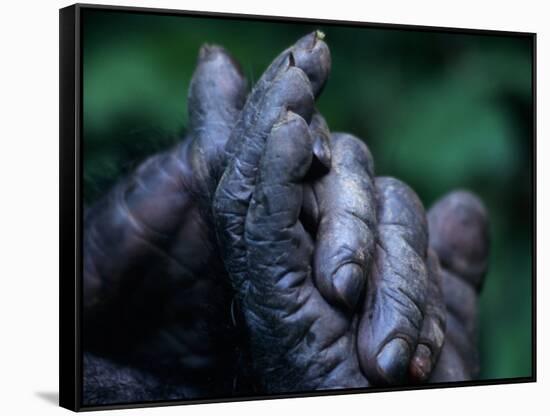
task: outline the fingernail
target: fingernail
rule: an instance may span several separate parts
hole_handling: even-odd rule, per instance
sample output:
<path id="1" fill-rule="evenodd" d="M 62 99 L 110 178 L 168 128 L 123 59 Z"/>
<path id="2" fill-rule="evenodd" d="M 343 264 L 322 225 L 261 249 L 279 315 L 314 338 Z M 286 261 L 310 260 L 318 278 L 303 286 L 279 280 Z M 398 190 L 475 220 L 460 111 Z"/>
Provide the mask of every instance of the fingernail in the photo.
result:
<path id="1" fill-rule="evenodd" d="M 364 282 L 363 270 L 356 264 L 352 263 L 348 263 L 340 267 L 336 272 L 333 279 L 333 284 L 336 294 L 339 299 L 348 310 L 353 311 L 357 304 L 359 298 L 361 294 Z"/>
<path id="2" fill-rule="evenodd" d="M 298 114 L 289 109 L 282 109 L 281 113 L 277 122 L 273 125 L 272 130 L 274 131 L 284 127 L 293 122 L 301 118 Z"/>
<path id="3" fill-rule="evenodd" d="M 295 43 L 295 48 L 297 49 L 312 50 L 315 45 L 317 41 L 317 36 L 316 32 L 312 32 L 304 36 Z"/>
<path id="4" fill-rule="evenodd" d="M 410 357 L 410 350 L 407 342 L 401 338 L 395 338 L 386 344 L 377 356 L 377 362 L 379 370 L 385 381 L 391 384 L 398 384 L 404 381 Z"/>
<path id="5" fill-rule="evenodd" d="M 303 38 L 304 40 L 305 45 L 307 49 L 312 50 L 316 45 L 318 40 L 323 40 L 325 37 L 325 33 L 319 30 L 316 30 Z M 309 43 L 309 45 L 306 44 Z"/>
<path id="6" fill-rule="evenodd" d="M 300 115 L 289 109 L 287 109 L 284 115 L 283 120 L 286 123 L 293 122 L 291 121 L 297 120 L 301 118 Z"/>
<path id="7" fill-rule="evenodd" d="M 411 363 L 410 370 L 410 376 L 412 381 L 417 382 L 425 382 L 431 373 L 432 369 L 431 351 L 425 344 L 419 344 L 416 350 L 415 355 Z"/>
<path id="8" fill-rule="evenodd" d="M 330 148 L 328 144 L 328 140 L 320 135 L 315 138 L 313 145 L 313 152 L 316 157 L 327 170 L 330 170 L 331 164 L 331 152 Z"/>

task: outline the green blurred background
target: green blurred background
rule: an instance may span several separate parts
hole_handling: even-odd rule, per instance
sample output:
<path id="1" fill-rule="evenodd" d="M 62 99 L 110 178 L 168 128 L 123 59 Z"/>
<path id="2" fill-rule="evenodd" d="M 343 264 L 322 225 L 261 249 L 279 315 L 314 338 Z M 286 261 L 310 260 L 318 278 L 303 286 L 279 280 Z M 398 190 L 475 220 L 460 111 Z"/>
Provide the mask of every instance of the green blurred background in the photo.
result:
<path id="1" fill-rule="evenodd" d="M 316 29 L 324 30 L 333 58 L 332 74 L 318 105 L 332 129 L 348 131 L 366 140 L 374 156 L 378 175 L 392 175 L 404 180 L 416 190 L 427 207 L 451 188 L 467 188 L 480 195 L 490 211 L 492 245 L 490 271 L 481 296 L 481 377 L 487 379 L 531 376 L 532 341 L 532 142 L 532 47 L 530 38 L 359 27 L 346 27 L 324 24 L 282 23 L 191 17 L 136 14 L 86 10 L 84 14 L 83 82 L 84 142 L 84 196 L 86 205 L 92 203 L 122 175 L 134 167 L 148 155 L 173 145 L 183 136 L 187 122 L 186 95 L 200 45 L 204 43 L 222 44 L 239 62 L 252 84 L 277 54 L 304 34 Z"/>

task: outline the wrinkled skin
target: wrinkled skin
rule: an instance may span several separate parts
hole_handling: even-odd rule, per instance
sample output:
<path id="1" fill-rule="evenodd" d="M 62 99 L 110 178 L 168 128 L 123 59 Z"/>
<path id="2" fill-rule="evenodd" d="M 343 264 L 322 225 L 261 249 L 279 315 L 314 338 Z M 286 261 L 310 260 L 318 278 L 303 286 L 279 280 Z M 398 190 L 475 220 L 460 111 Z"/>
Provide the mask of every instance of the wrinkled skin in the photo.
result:
<path id="1" fill-rule="evenodd" d="M 371 153 L 363 142 L 347 134 L 331 134 L 321 115 L 316 112 L 313 103 L 324 87 L 331 66 L 327 45 L 313 32 L 277 57 L 247 97 L 246 83 L 235 61 L 221 47 L 203 46 L 189 92 L 189 137 L 170 151 L 151 157 L 86 212 L 84 223 L 84 291 L 85 403 L 92 404 L 176 398 L 227 397 L 235 394 L 281 392 L 417 382 L 465 380 L 475 378 L 478 366 L 475 344 L 477 290 L 486 271 L 488 250 L 487 219 L 482 204 L 473 196 L 463 192 L 450 194 L 430 210 L 427 221 L 421 202 L 411 189 L 394 178 L 375 178 Z M 135 384 L 139 387 L 132 393 L 113 394 L 121 384 Z"/>
<path id="2" fill-rule="evenodd" d="M 203 46 L 189 93 L 190 125 L 196 134 L 167 152 L 152 156 L 86 212 L 84 220 L 84 263 L 83 344 L 85 349 L 116 362 L 140 368 L 173 385 L 187 384 L 192 379 L 191 396 L 202 397 L 210 391 L 219 394 L 232 389 L 236 361 L 234 332 L 230 316 L 231 297 L 208 218 L 201 206 L 205 190 L 208 186 L 215 162 L 219 157 L 245 98 L 246 84 L 238 68 L 220 48 Z M 224 340 L 224 348 L 219 347 L 219 340 Z"/>
<path id="3" fill-rule="evenodd" d="M 221 47 L 205 46 L 200 51 L 198 64 L 190 86 L 189 101 L 190 136 L 172 150 L 150 157 L 84 214 L 84 314 L 83 343 L 86 350 L 114 361 L 142 368 L 169 383 L 186 385 L 188 380 L 193 380 L 192 397 L 230 395 L 234 393 L 237 368 L 242 372 L 239 332 L 232 323 L 232 295 L 229 281 L 223 267 L 210 218 L 209 197 L 215 187 L 217 173 L 223 169 L 227 142 L 232 134 L 255 117 L 254 112 L 240 113 L 246 97 L 246 83 L 236 62 Z M 327 46 L 312 33 L 283 53 L 273 62 L 250 95 L 250 101 L 255 102 L 271 84 L 281 66 L 287 65 L 290 59 L 314 80 L 315 92 L 320 93 L 330 67 L 330 57 Z M 318 143 L 317 153 L 321 169 L 330 163 L 327 143 Z"/>

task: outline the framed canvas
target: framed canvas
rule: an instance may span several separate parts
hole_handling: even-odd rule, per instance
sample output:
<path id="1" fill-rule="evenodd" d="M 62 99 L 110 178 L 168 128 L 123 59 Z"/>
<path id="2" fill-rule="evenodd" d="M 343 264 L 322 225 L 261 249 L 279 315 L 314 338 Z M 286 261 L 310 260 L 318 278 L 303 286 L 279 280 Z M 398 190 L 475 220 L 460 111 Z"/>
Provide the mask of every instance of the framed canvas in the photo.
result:
<path id="1" fill-rule="evenodd" d="M 60 405 L 73 410 L 89 410 L 528 382 L 536 381 L 535 320 L 535 33 L 528 33 L 227 14 L 75 4 L 60 10 Z"/>

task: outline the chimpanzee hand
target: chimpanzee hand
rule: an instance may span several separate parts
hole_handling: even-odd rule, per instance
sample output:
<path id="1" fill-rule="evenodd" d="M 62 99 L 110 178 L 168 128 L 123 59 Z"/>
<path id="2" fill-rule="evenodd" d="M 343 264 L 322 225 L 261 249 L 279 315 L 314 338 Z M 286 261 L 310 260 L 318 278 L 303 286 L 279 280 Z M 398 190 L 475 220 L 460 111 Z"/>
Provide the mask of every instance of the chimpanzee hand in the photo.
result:
<path id="1" fill-rule="evenodd" d="M 222 48 L 206 46 L 201 49 L 198 64 L 190 86 L 189 101 L 190 137 L 171 150 L 150 157 L 84 214 L 84 262 L 83 345 L 86 350 L 136 368 L 151 371 L 167 383 L 177 385 L 192 379 L 196 391 L 191 390 L 191 395 L 201 395 L 202 386 L 208 386 L 214 395 L 232 388 L 234 344 L 229 309 L 231 296 L 225 281 L 208 220 L 202 211 L 196 195 L 208 188 L 209 174 L 214 168 L 245 99 L 246 84 L 236 64 Z M 227 340 L 223 349 L 219 347 L 219 339 Z"/>
<path id="2" fill-rule="evenodd" d="M 370 382 L 379 385 L 427 381 L 443 344 L 446 317 L 441 293 L 438 289 L 438 275 L 434 272 L 433 255 L 427 248 L 427 226 L 423 206 L 414 192 L 395 178 L 374 178 L 374 165 L 368 148 L 362 141 L 348 134 L 332 134 L 331 142 L 333 170 L 312 185 L 318 208 L 317 218 L 312 221 L 317 227 L 313 227 L 317 241 L 314 256 L 314 273 L 316 285 L 321 293 L 334 304 L 357 306 L 359 324 L 357 336 L 358 355 L 362 370 Z"/>
<path id="3" fill-rule="evenodd" d="M 363 282 L 366 277 L 366 298 L 358 305 L 361 318 L 358 337 L 359 353 L 363 371 L 369 380 L 378 384 L 411 382 L 462 381 L 476 378 L 479 368 L 477 349 L 477 307 L 478 293 L 487 270 L 489 249 L 489 239 L 487 213 L 481 201 L 470 193 L 462 191 L 451 192 L 429 211 L 429 246 L 426 259 L 427 273 L 427 284 L 417 276 L 407 262 L 415 258 L 399 247 L 404 243 L 415 248 L 415 240 L 407 236 L 401 241 L 398 230 L 414 229 L 414 216 L 402 211 L 409 206 L 418 206 L 414 192 L 403 193 L 403 203 L 384 201 L 387 194 L 380 190 L 379 182 L 390 180 L 376 177 L 374 193 L 369 182 L 374 170 L 371 157 L 363 142 L 351 135 L 333 134 L 331 142 L 333 170 L 313 184 L 314 202 L 308 202 L 308 206 L 317 204 L 316 218 L 309 221 L 318 240 L 314 256 L 314 273 L 317 286 L 326 299 L 332 300 L 333 304 L 353 304 L 360 295 Z M 348 297 L 351 301 L 338 302 L 341 291 L 335 271 L 348 262 L 358 266 L 356 277 L 347 279 Z M 400 353 L 399 348 L 385 361 L 391 365 L 386 367 L 381 353 L 384 342 L 393 338 L 403 338 L 398 343 L 404 347 L 406 362 L 410 360 L 408 368 L 397 359 Z M 430 378 L 445 339 L 443 354 L 434 374 Z M 372 238 L 376 247 L 371 256 L 366 248 L 372 247 Z M 399 222 L 389 215 L 399 215 Z M 374 221 L 372 214 L 373 209 L 377 212 Z M 347 235 L 343 230 L 355 230 Z M 422 317 L 418 320 L 418 311 L 422 311 Z"/>
<path id="4" fill-rule="evenodd" d="M 344 387 L 366 387 L 373 381 L 379 384 L 427 381 L 435 366 L 430 382 L 467 380 L 476 376 L 477 362 L 475 329 L 477 294 L 471 283 L 478 287 L 486 271 L 488 251 L 487 217 L 481 202 L 466 192 L 453 192 L 430 210 L 430 250 L 426 222 L 422 205 L 412 190 L 393 178 L 373 178 L 373 166 L 369 151 L 363 143 L 348 135 L 332 135 L 332 169 L 325 177 L 312 181 L 307 175 L 311 166 L 314 137 L 327 128 L 316 114 L 308 126 L 309 101 L 305 100 L 291 108 L 282 108 L 278 121 L 260 131 L 254 129 L 244 134 L 240 149 L 229 164 L 219 184 L 214 204 L 216 223 L 228 270 L 239 299 L 250 342 L 252 361 L 264 391 L 282 392 Z M 444 300 L 449 308 L 448 342 L 444 346 L 441 361 L 437 361 L 443 343 L 447 313 Z M 362 297 L 358 317 L 350 313 Z M 366 296 L 361 296 L 366 278 L 367 282 Z M 441 269 L 438 254 L 444 262 Z"/>
<path id="5" fill-rule="evenodd" d="M 240 114 L 246 95 L 246 83 L 235 61 L 220 47 L 206 46 L 201 49 L 198 65 L 191 82 L 189 96 L 189 137 L 170 151 L 152 156 L 86 212 L 84 217 L 83 344 L 85 350 L 107 358 L 114 362 L 149 372 L 174 385 L 192 383 L 183 390 L 192 397 L 229 395 L 233 393 L 234 375 L 237 368 L 235 330 L 231 321 L 231 293 L 228 280 L 218 253 L 210 213 L 209 200 L 224 158 L 226 143 L 232 131 L 250 123 L 261 123 L 271 103 L 264 104 L 264 111 L 260 115 L 250 105 L 247 112 Z M 250 98 L 252 103 L 275 83 L 281 88 L 292 89 L 292 79 L 285 85 L 287 75 L 280 76 L 291 62 L 309 77 L 313 94 L 319 94 L 326 80 L 330 67 L 329 50 L 315 32 L 301 39 L 277 58 L 259 81 Z M 330 165 L 330 155 L 325 153 L 328 144 L 318 143 L 316 147 L 320 165 Z M 95 367 L 85 365 L 85 382 L 99 379 L 90 373 L 87 380 L 86 369 Z M 101 389 L 112 390 L 117 382 L 115 378 Z M 135 400 L 164 399 L 153 394 Z M 100 395 L 95 395 L 94 402 L 102 401 Z"/>
<path id="6" fill-rule="evenodd" d="M 411 380 L 426 380 L 441 347 L 445 316 L 438 295 L 435 274 L 423 272 L 396 283 L 380 274 L 379 292 L 369 281 L 369 297 L 362 298 L 365 276 L 373 281 L 372 267 L 379 224 L 376 216 L 377 188 L 385 189 L 384 182 L 395 183 L 401 198 L 390 193 L 380 212 L 411 204 L 413 215 L 410 235 L 422 254 L 426 237 L 416 237 L 423 233 L 421 206 L 413 192 L 394 180 L 373 180 L 372 160 L 366 147 L 348 135 L 335 136 L 330 140 L 333 154 L 332 168 L 328 131 L 322 119 L 312 108 L 313 96 L 299 98 L 306 88 L 315 96 L 322 90 L 330 67 L 328 50 L 317 34 L 309 34 L 277 58 L 258 83 L 242 112 L 245 83 L 235 63 L 220 47 L 204 47 L 190 89 L 189 104 L 191 137 L 171 151 L 153 157 L 86 213 L 84 240 L 85 346 L 128 364 L 160 374 L 163 382 L 177 384 L 193 379 L 193 384 L 174 394 L 194 396 L 230 394 L 235 373 L 234 330 L 229 319 L 231 292 L 217 250 L 209 210 L 212 195 L 225 161 L 224 148 L 232 159 L 245 138 L 251 146 L 261 145 L 261 134 L 267 134 L 283 108 L 301 107 L 304 116 L 311 119 L 313 161 L 304 184 L 300 218 L 316 246 L 313 264 L 317 287 L 330 303 L 330 310 L 355 327 L 365 327 L 358 342 L 363 373 L 378 383 L 403 382 L 409 372 Z M 318 386 L 332 388 L 344 385 L 367 386 L 366 379 L 353 364 Z M 409 352 L 395 347 L 381 355 L 378 351 L 389 338 L 406 341 Z M 396 299 L 410 296 L 408 307 L 379 294 L 393 290 L 404 290 Z M 388 269 L 407 267 L 412 254 L 401 264 L 396 257 L 384 266 Z M 339 382 L 337 378 L 349 372 L 352 378 L 349 382 Z M 235 183 L 232 190 L 247 192 L 245 181 L 242 189 Z M 286 388 L 299 389 L 289 378 Z M 140 400 L 164 399 L 144 395 Z M 247 169 L 248 159 L 236 169 Z M 377 327 L 385 331 L 376 339 Z M 420 254 L 419 265 L 427 260 Z M 105 348 L 109 336 L 114 341 Z M 359 304 L 360 317 L 354 317 Z"/>
<path id="7" fill-rule="evenodd" d="M 369 385 L 367 379 L 379 383 L 400 383 L 405 381 L 410 369 L 413 376 L 423 380 L 427 377 L 443 343 L 444 315 L 441 298 L 430 299 L 434 307 L 427 308 L 427 293 L 433 273 L 429 273 L 427 262 L 428 232 L 422 205 L 412 190 L 397 180 L 389 178 L 374 179 L 371 154 L 363 143 L 346 135 L 333 136 L 332 170 L 321 179 L 310 184 L 313 194 L 308 196 L 307 174 L 312 166 L 314 137 L 327 127 L 313 115 L 313 101 L 307 78 L 299 71 L 289 68 L 302 80 L 293 90 L 294 101 L 290 105 L 280 106 L 269 124 L 253 125 L 243 132 L 240 144 L 219 183 L 214 201 L 215 223 L 228 272 L 237 295 L 248 331 L 253 365 L 263 387 L 269 392 L 345 387 L 364 387 Z M 361 295 L 367 276 L 371 279 L 358 316 L 352 312 Z M 308 232 L 303 217 L 313 217 L 318 227 Z M 430 354 L 423 350 L 428 345 Z"/>

